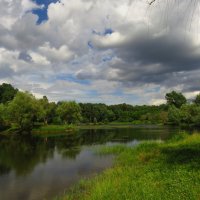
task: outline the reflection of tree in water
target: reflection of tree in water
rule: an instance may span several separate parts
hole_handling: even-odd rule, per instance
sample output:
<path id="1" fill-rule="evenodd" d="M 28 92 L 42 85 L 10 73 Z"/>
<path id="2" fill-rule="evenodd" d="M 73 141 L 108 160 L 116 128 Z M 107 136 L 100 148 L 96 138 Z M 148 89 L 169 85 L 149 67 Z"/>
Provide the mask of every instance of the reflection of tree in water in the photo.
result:
<path id="1" fill-rule="evenodd" d="M 40 163 L 45 163 L 49 158 L 53 158 L 55 149 L 56 148 L 61 155 L 66 158 L 75 158 L 80 152 L 80 147 L 82 143 L 82 138 L 77 134 L 72 135 L 56 137 L 49 137 L 43 138 L 44 137 L 22 136 L 16 135 L 14 136 L 4 137 L 0 139 L 0 174 L 4 174 L 8 173 L 13 169 L 17 175 L 26 175 L 32 172 L 35 167 Z"/>
<path id="2" fill-rule="evenodd" d="M 120 142 L 127 142 L 135 140 L 141 140 L 162 139 L 166 139 L 171 137 L 177 130 L 174 129 L 174 131 L 171 129 L 165 128 L 165 129 L 157 127 L 153 128 L 151 125 L 148 129 L 148 126 L 143 126 L 145 127 L 141 127 L 135 128 L 137 127 L 128 128 L 124 128 L 104 129 L 97 129 L 83 130 L 81 131 L 84 145 L 99 144 L 104 144 L 107 142 L 119 141 Z"/>
<path id="3" fill-rule="evenodd" d="M 40 163 L 45 163 L 49 159 L 54 157 L 55 149 L 63 158 L 74 159 L 79 154 L 81 150 L 81 146 L 85 145 L 100 144 L 104 144 L 107 142 L 117 141 L 120 142 L 126 142 L 134 140 L 153 139 L 164 139 L 170 137 L 175 131 L 168 129 L 157 128 L 153 129 L 152 126 L 148 131 L 148 127 L 141 128 L 132 128 L 122 129 L 118 128 L 114 129 L 101 129 L 81 130 L 77 132 L 66 135 L 51 137 L 16 136 L 1 136 L 0 141 L 0 174 L 4 174 L 8 173 L 13 169 L 17 175 L 25 175 L 31 173 L 36 166 Z"/>
<path id="4" fill-rule="evenodd" d="M 22 136 L 17 135 L 5 137 L 2 136 L 0 140 L 0 174 L 4 174 L 8 173 L 13 169 L 17 175 L 26 175 L 32 172 L 35 167 L 40 163 L 45 163 L 48 159 L 53 157 L 55 149 L 65 158 L 75 159 L 78 154 L 80 153 L 81 149 L 81 145 L 84 145 L 98 143 L 104 143 L 114 136 L 107 134 L 106 136 L 105 131 L 92 131 L 86 134 L 84 132 L 74 133 L 68 135 L 55 137 L 44 137 Z"/>
<path id="5" fill-rule="evenodd" d="M 12 137 L 7 137 L 0 140 L 0 165 L 1 173 L 8 172 L 8 169 L 13 170 L 14 170 L 17 175 L 25 175 L 30 173 L 38 163 L 45 162 L 47 158 L 52 157 L 54 149 L 52 148 L 51 147 L 51 143 L 47 143 L 37 138 L 29 136 L 30 137 L 24 137 L 14 136 Z"/>
<path id="6" fill-rule="evenodd" d="M 4 165 L 0 164 L 0 175 L 7 174 L 9 173 L 11 169 L 8 167 Z"/>
<path id="7" fill-rule="evenodd" d="M 62 156 L 66 158 L 75 159 L 76 157 L 80 152 L 81 151 L 82 139 L 81 135 L 77 133 L 73 133 L 66 136 L 57 138 L 56 139 L 56 147 L 58 151 Z"/>
<path id="8" fill-rule="evenodd" d="M 115 130 L 114 132 L 111 128 L 110 130 L 104 129 L 89 129 L 87 130 L 83 130 L 81 131 L 82 135 L 83 144 L 85 145 L 98 144 L 103 144 L 107 142 L 112 140 L 115 136 L 116 135 Z"/>

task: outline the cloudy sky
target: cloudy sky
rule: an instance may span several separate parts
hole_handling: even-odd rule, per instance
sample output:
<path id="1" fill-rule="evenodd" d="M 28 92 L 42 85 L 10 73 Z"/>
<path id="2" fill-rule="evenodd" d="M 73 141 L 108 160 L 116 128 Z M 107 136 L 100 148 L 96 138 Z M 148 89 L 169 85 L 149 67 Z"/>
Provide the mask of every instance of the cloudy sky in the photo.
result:
<path id="1" fill-rule="evenodd" d="M 200 91 L 200 8 L 197 0 L 157 0 L 149 6 L 148 0 L 32 0 L 0 0 L 0 84 L 4 82 L 12 84 L 19 89 L 31 91 L 37 98 L 46 95 L 51 101 L 68 100 L 75 100 L 79 102 L 103 102 L 109 104 L 125 103 L 136 104 L 159 104 L 163 102 L 165 93 L 174 90 L 182 92 L 190 99 Z"/>

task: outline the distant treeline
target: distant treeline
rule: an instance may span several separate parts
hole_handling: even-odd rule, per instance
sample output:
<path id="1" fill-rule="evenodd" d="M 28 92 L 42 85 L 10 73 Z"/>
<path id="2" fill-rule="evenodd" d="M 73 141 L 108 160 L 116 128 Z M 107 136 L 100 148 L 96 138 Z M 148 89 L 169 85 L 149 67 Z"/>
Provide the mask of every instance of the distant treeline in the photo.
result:
<path id="1" fill-rule="evenodd" d="M 87 123 L 108 122 L 133 122 L 137 123 L 140 121 L 153 123 L 164 122 L 166 121 L 167 113 L 167 105 L 153 106 L 155 105 L 149 106 L 145 105 L 139 106 L 134 106 L 126 104 L 110 105 L 100 104 L 84 103 L 80 103 L 81 110 L 82 116 L 82 122 Z"/>
<path id="2" fill-rule="evenodd" d="M 82 123 L 91 124 L 98 124 L 114 122 L 127 122 L 137 124 L 159 124 L 157 123 L 166 124 L 196 126 L 200 126 L 200 95 L 197 95 L 192 103 L 187 103 L 187 101 L 183 94 L 173 91 L 165 95 L 166 103 L 158 106 L 150 105 L 135 106 L 126 104 L 110 105 L 99 103 L 77 103 L 74 101 L 49 102 L 46 96 L 41 99 L 37 99 L 31 94 L 27 92 L 22 92 L 15 88 L 9 84 L 3 83 L 0 87 L 0 129 L 2 130 L 8 128 L 13 127 L 17 130 L 31 131 L 35 124 L 78 124 Z"/>

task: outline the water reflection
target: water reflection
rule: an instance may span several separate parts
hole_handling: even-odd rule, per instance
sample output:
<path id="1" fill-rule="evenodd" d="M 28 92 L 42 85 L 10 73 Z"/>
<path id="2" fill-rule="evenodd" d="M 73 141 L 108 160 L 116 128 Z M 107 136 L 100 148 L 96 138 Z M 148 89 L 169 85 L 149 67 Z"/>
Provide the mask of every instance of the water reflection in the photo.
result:
<path id="1" fill-rule="evenodd" d="M 112 165 L 112 156 L 99 156 L 93 153 L 92 148 L 100 144 L 112 145 L 118 143 L 126 143 L 129 145 L 133 145 L 142 140 L 167 139 L 177 131 L 176 129 L 156 127 L 133 127 L 131 128 L 124 128 L 89 130 L 83 130 L 66 135 L 54 136 L 50 135 L 38 136 L 26 136 L 21 137 L 16 135 L 11 137 L 1 136 L 0 139 L 0 197 L 5 200 L 10 199 L 14 200 L 17 199 L 35 200 L 53 197 L 76 182 L 82 177 L 87 177 Z"/>

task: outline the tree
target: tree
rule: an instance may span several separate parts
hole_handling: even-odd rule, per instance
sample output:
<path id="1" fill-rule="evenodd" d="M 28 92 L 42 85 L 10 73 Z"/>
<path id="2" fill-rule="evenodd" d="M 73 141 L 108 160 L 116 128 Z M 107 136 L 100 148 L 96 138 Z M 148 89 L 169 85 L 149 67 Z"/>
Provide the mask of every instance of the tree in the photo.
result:
<path id="1" fill-rule="evenodd" d="M 18 89 L 15 89 L 12 85 L 4 83 L 1 85 L 0 86 L 0 103 L 5 103 L 12 100 L 18 91 Z"/>
<path id="2" fill-rule="evenodd" d="M 200 126 L 200 106 L 199 106 L 195 104 L 190 104 L 186 105 L 183 105 L 180 110 L 181 123 L 182 123 L 188 126 Z"/>
<path id="3" fill-rule="evenodd" d="M 75 123 L 79 122 L 81 119 L 81 109 L 79 105 L 80 104 L 78 104 L 74 101 L 70 101 L 68 102 L 63 102 L 59 103 L 59 104 L 56 111 L 58 116 L 59 116 L 64 123 L 72 124 Z"/>
<path id="4" fill-rule="evenodd" d="M 45 124 L 49 124 L 47 123 L 52 122 L 55 115 L 56 105 L 54 102 L 50 103 L 49 102 L 47 97 L 45 96 L 43 96 L 43 98 L 38 100 L 38 105 L 40 110 L 39 115 L 39 121 L 43 121 L 44 123 Z"/>
<path id="5" fill-rule="evenodd" d="M 0 130 L 4 129 L 4 128 L 6 125 L 6 119 L 5 121 L 6 117 L 6 113 L 7 114 L 6 110 L 6 106 L 4 104 L 0 104 Z"/>
<path id="6" fill-rule="evenodd" d="M 96 117 L 95 114 L 94 104 L 90 103 L 80 103 L 79 106 L 81 107 L 82 121 L 85 122 L 83 123 L 94 122 L 94 118 Z"/>
<path id="7" fill-rule="evenodd" d="M 200 105 L 200 94 L 198 94 L 195 99 L 194 102 L 195 104 Z"/>
<path id="8" fill-rule="evenodd" d="M 39 116 L 39 120 L 42 119 L 45 124 L 48 124 L 47 115 L 49 105 L 48 98 L 45 96 L 43 96 L 43 98 L 38 100 L 39 107 L 40 109 Z"/>
<path id="9" fill-rule="evenodd" d="M 184 104 L 186 104 L 187 100 L 186 101 L 185 95 L 184 97 L 182 93 L 175 92 L 177 91 L 173 91 L 171 92 L 166 94 L 165 99 L 166 97 L 167 103 L 167 104 L 171 106 L 173 105 L 177 108 L 179 108 Z"/>
<path id="10" fill-rule="evenodd" d="M 181 124 L 185 124 L 189 125 L 192 124 L 192 119 L 193 121 L 192 117 L 193 119 L 192 113 L 195 115 L 194 111 L 193 113 L 193 109 L 192 106 L 194 105 L 183 105 L 180 110 L 180 118 Z"/>
<path id="11" fill-rule="evenodd" d="M 170 123 L 175 125 L 179 125 L 181 120 L 180 111 L 180 110 L 173 105 L 169 107 L 168 114 L 168 119 Z"/>
<path id="12" fill-rule="evenodd" d="M 159 121 L 160 119 L 161 123 L 166 124 L 166 123 L 168 120 L 168 112 L 164 111 L 161 111 L 159 114 Z"/>
<path id="13" fill-rule="evenodd" d="M 99 104 L 95 103 L 96 104 L 88 103 L 81 103 L 79 104 L 81 108 L 81 113 L 83 117 L 83 122 L 88 122 L 92 123 L 103 122 L 112 121 L 113 117 L 114 119 L 114 114 L 111 109 L 110 111 L 107 105 L 100 103 Z"/>
<path id="14" fill-rule="evenodd" d="M 38 106 L 37 101 L 33 95 L 27 92 L 18 92 L 15 97 L 8 105 L 8 115 L 10 122 L 11 122 L 17 125 L 18 129 L 21 131 L 26 131 L 30 132 L 33 127 L 34 121 L 37 117 L 39 110 Z"/>

